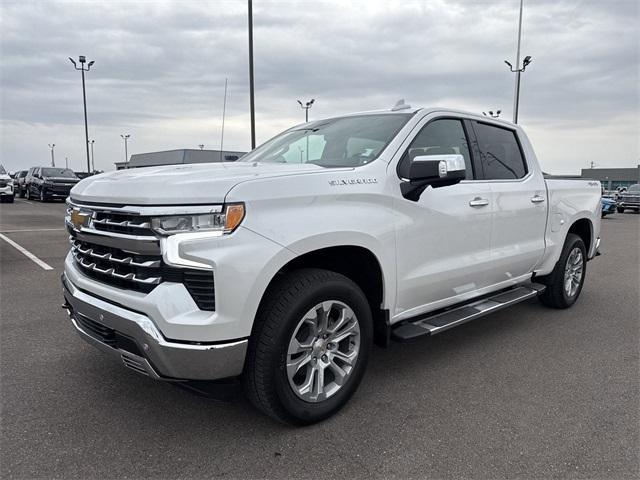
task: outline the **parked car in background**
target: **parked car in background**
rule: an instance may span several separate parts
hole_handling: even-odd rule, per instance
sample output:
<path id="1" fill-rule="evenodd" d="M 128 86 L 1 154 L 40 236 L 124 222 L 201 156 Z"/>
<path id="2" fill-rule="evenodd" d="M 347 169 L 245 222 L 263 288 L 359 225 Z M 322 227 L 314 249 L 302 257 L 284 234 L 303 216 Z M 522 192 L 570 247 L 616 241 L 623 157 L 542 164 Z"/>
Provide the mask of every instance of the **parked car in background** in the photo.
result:
<path id="1" fill-rule="evenodd" d="M 286 423 L 307 424 L 327 418 L 348 401 L 363 376 L 374 339 L 381 345 L 433 335 L 535 296 L 552 308 L 568 308 L 577 301 L 584 283 L 588 261 L 596 255 L 600 241 L 601 185 L 598 181 L 544 176 L 527 136 L 520 125 L 454 110 L 416 109 L 401 104 L 391 110 L 356 114 L 306 123 L 287 130 L 234 163 L 185 164 L 119 171 L 85 178 L 72 190 L 65 220 L 72 241 L 62 278 L 66 309 L 79 336 L 137 372 L 163 381 L 210 380 L 241 376 L 248 398 L 265 413 Z"/>
<path id="2" fill-rule="evenodd" d="M 38 199 L 43 202 L 48 200 L 61 199 L 63 200 L 67 198 L 72 187 L 76 185 L 80 180 L 71 169 L 52 167 L 32 167 L 29 172 L 25 181 L 26 197 L 30 199 Z"/>
<path id="3" fill-rule="evenodd" d="M 14 176 L 13 182 L 14 192 L 14 196 L 24 197 L 24 183 L 28 170 L 19 170 Z"/>
<path id="4" fill-rule="evenodd" d="M 640 184 L 634 184 L 629 187 L 626 191 L 621 191 L 618 196 L 618 202 L 617 211 L 623 214 L 626 209 L 634 210 L 636 212 L 640 211 Z"/>
<path id="5" fill-rule="evenodd" d="M 14 199 L 13 181 L 10 175 L 6 171 L 2 165 L 0 165 L 0 201 L 12 203 Z"/>
<path id="6" fill-rule="evenodd" d="M 602 206 L 601 215 L 603 219 L 606 215 L 615 213 L 617 206 L 617 202 L 611 198 L 603 197 L 601 199 L 601 208 Z"/>

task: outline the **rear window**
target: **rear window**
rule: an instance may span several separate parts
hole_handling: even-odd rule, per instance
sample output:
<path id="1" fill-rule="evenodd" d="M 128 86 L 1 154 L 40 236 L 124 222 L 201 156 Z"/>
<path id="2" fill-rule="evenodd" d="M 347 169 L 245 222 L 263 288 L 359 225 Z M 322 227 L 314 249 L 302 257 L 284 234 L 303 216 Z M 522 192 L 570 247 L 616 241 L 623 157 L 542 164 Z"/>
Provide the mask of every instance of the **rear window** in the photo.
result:
<path id="1" fill-rule="evenodd" d="M 475 122 L 474 128 L 478 142 L 485 179 L 516 179 L 524 177 L 527 172 L 526 165 L 519 145 L 515 133 L 511 130 L 483 123 Z"/>

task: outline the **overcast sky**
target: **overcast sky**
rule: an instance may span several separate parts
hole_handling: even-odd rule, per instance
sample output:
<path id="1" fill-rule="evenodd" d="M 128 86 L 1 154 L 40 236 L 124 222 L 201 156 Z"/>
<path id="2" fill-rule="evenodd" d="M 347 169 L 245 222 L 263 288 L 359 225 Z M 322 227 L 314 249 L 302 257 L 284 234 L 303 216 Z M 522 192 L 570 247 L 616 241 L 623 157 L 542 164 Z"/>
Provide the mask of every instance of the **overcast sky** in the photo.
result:
<path id="1" fill-rule="evenodd" d="M 86 77 L 90 139 L 95 139 L 96 168 L 113 170 L 113 162 L 125 159 L 121 133 L 130 133 L 129 154 L 178 148 L 219 148 L 225 76 L 229 82 L 224 148 L 243 151 L 250 148 L 246 1 L 99 1 L 87 2 L 0 0 L 0 65 L 1 161 L 9 171 L 50 162 L 49 143 L 55 143 L 56 164 L 83 169 L 86 161 L 80 73 L 75 71 L 67 57 L 85 55 L 96 63 Z M 257 133 L 258 144 L 305 118 L 295 99 L 317 99 L 310 113 L 313 119 L 355 111 L 389 108 L 401 97 L 414 106 L 445 106 L 478 112 L 499 109 L 511 120 L 514 76 L 502 61 L 515 61 L 519 0 L 445 1 L 286 2 L 254 0 L 254 33 Z M 554 173 L 577 173 L 592 162 L 601 167 L 634 166 L 640 163 L 639 11 L 638 0 L 525 0 L 522 53 L 534 57 L 523 77 L 519 120 L 530 136 L 545 170 Z"/>

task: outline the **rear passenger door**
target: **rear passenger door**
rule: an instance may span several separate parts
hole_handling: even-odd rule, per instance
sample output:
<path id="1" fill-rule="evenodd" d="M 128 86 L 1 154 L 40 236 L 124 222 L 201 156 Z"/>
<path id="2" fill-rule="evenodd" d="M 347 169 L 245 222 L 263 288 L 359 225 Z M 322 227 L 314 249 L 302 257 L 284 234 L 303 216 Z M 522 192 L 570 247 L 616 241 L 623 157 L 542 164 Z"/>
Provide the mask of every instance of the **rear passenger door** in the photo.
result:
<path id="1" fill-rule="evenodd" d="M 542 173 L 536 168 L 529 168 L 515 129 L 487 122 L 473 121 L 472 125 L 476 139 L 475 148 L 482 167 L 481 177 L 491 186 L 493 210 L 491 245 L 494 269 L 492 273 L 494 283 L 504 282 L 530 273 L 543 254 L 545 246 L 544 237 L 547 214 L 547 200 L 545 183 Z"/>

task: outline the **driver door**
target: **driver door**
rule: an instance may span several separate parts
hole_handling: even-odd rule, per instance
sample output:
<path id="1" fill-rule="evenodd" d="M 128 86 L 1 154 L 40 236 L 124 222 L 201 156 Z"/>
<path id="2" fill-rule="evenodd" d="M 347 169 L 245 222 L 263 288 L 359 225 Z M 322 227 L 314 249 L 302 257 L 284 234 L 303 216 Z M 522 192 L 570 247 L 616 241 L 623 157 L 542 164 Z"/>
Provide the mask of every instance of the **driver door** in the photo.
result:
<path id="1" fill-rule="evenodd" d="M 474 159 L 470 151 L 466 124 L 462 119 L 449 117 L 435 118 L 431 116 L 424 120 L 418 133 L 413 139 L 406 142 L 397 169 L 398 174 L 401 179 L 415 156 L 454 154 L 463 155 L 466 167 L 466 179 L 457 184 L 437 188 L 427 187 L 416 202 L 398 195 L 396 209 L 400 214 L 396 229 L 397 261 L 397 299 L 394 320 L 409 317 L 447 306 L 478 295 L 480 290 L 490 285 L 492 211 L 490 187 L 488 183 L 476 181 Z"/>

